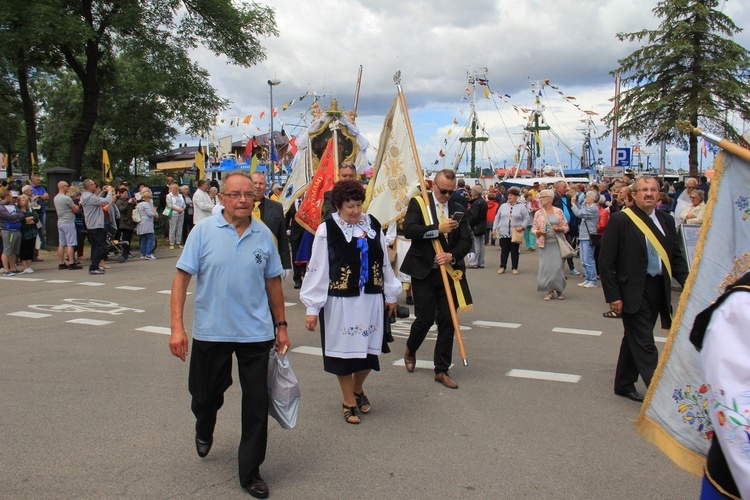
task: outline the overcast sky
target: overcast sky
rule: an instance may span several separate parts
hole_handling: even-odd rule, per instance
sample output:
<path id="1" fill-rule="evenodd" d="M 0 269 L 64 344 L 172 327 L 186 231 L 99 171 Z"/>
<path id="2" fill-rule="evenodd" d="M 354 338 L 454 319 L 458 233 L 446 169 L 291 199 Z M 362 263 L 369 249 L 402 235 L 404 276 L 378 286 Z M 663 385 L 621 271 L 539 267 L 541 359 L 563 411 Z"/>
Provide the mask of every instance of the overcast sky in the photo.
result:
<path id="1" fill-rule="evenodd" d="M 274 9 L 280 37 L 264 40 L 268 59 L 251 69 L 237 68 L 203 50 L 194 52 L 198 62 L 210 71 L 212 83 L 233 106 L 221 115 L 226 121 L 214 131 L 216 138 L 231 134 L 235 140 L 268 131 L 269 78 L 282 81 L 273 91 L 274 107 L 279 107 L 277 129 L 282 121 L 287 131 L 296 135 L 312 100 L 309 96 L 300 102 L 298 97 L 314 92 L 326 96 L 320 103 L 326 109 L 334 96 L 342 108 L 352 109 L 358 67 L 363 66 L 357 123 L 373 147 L 368 157 L 373 161 L 384 116 L 397 92 L 392 77 L 398 69 L 402 74 L 402 83 L 423 167 L 431 167 L 441 149 L 447 149 L 448 160 L 459 150 L 455 139 L 460 136 L 470 111 L 466 75 L 486 67 L 492 99 L 480 93 L 475 100 L 479 119 L 491 138 L 479 156 L 486 166 L 488 155 L 496 165 L 511 164 L 526 120 L 520 108 L 533 108 L 532 81 L 549 80 L 563 95 L 548 86 L 545 90 L 545 116 L 560 138 L 543 135 L 544 157 L 549 163 L 572 163 L 566 145 L 580 155 L 584 110 L 595 111 L 593 136 L 606 130 L 600 119 L 610 110 L 615 81 L 609 72 L 617 67 L 617 60 L 631 53 L 637 46 L 616 40 L 616 33 L 655 28 L 659 23 L 652 13 L 656 0 L 494 0 L 319 0 L 315 2 L 263 1 Z M 750 4 L 733 0 L 720 6 L 740 27 L 750 25 Z M 672 165 L 687 168 L 686 153 L 670 148 Z M 593 143 L 609 164 L 609 138 Z M 229 120 L 252 115 L 252 123 L 230 128 Z M 750 47 L 750 34 L 744 31 L 736 41 Z M 281 106 L 297 99 L 285 112 Z M 634 137 L 629 144 L 622 140 L 620 146 L 634 145 Z M 580 160 L 573 156 L 572 162 L 575 167 Z"/>

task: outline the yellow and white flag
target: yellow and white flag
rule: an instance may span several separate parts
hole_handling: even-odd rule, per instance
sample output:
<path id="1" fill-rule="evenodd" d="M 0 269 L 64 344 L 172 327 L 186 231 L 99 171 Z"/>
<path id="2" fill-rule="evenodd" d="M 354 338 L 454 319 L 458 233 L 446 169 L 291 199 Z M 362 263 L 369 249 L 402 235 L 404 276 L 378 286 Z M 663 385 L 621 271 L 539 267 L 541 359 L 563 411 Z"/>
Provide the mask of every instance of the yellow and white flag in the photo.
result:
<path id="1" fill-rule="evenodd" d="M 376 218 L 384 228 L 390 223 L 399 219 L 406 212 L 410 199 L 420 191 L 420 180 L 418 174 L 418 163 L 417 152 L 412 150 L 404 110 L 401 105 L 400 99 L 396 97 L 385 119 L 383 129 L 380 136 L 378 151 L 373 169 L 373 174 L 368 185 L 365 203 L 365 211 Z"/>
<path id="2" fill-rule="evenodd" d="M 102 155 L 102 166 L 103 170 L 102 174 L 102 178 L 105 183 L 113 182 L 114 178 L 107 150 L 103 148 Z"/>
<path id="3" fill-rule="evenodd" d="M 708 408 L 713 390 L 704 383 L 699 354 L 689 339 L 696 315 L 712 303 L 728 286 L 750 269 L 750 162 L 725 151 L 718 155 L 714 163 L 715 173 L 709 192 L 706 215 L 699 234 L 692 239 L 694 246 L 688 241 L 688 255 L 693 254 L 691 270 L 680 299 L 667 342 L 636 424 L 637 431 L 657 446 L 679 466 L 697 475 L 702 475 L 706 455 L 714 434 L 714 424 L 709 418 Z"/>

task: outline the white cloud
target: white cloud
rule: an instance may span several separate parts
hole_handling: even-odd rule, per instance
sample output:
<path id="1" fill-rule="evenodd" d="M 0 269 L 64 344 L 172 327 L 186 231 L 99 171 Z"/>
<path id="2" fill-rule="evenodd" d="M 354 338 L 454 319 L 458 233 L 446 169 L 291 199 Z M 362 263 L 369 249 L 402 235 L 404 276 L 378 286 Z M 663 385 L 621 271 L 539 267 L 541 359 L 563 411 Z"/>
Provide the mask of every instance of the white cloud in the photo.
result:
<path id="1" fill-rule="evenodd" d="M 233 103 L 225 118 L 253 115 L 252 124 L 216 131 L 217 137 L 232 133 L 235 138 L 267 131 L 268 119 L 258 120 L 259 113 L 269 108 L 268 78 L 278 78 L 282 83 L 274 89 L 274 107 L 298 98 L 311 90 L 325 95 L 324 106 L 335 96 L 343 108 L 351 109 L 359 64 L 364 67 L 357 122 L 365 136 L 376 146 L 383 119 L 396 92 L 392 79 L 395 71 L 400 70 L 422 163 L 432 164 L 447 137 L 449 144 L 455 139 L 459 128 L 452 123 L 455 116 L 462 126 L 469 110 L 465 92 L 467 70 L 486 66 L 493 91 L 510 94 L 512 105 L 532 107 L 531 80 L 548 79 L 583 108 L 594 110 L 597 133 L 606 130 L 599 120 L 610 110 L 614 86 L 610 71 L 617 67 L 617 60 L 634 50 L 635 45 L 616 40 L 616 33 L 658 27 L 659 21 L 652 13 L 656 0 L 633 0 L 629 2 L 610 0 L 460 0 L 321 0 L 314 2 L 263 1 L 275 10 L 280 37 L 264 41 L 268 59 L 254 68 L 235 68 L 204 50 L 195 51 L 195 58 L 210 71 L 212 84 Z M 497 100 L 499 109 L 482 97 L 476 107 L 490 137 L 495 162 L 511 162 L 524 122 L 510 104 Z M 547 113 L 548 122 L 577 154 L 581 144 L 582 113 L 551 90 Z M 750 10 L 740 2 L 727 2 L 722 6 L 739 27 L 748 25 Z M 279 115 L 291 132 L 312 100 L 308 98 Z M 609 160 L 609 138 L 597 144 Z M 679 153 L 673 161 L 686 167 L 687 161 Z M 750 41 L 744 32 L 737 40 L 747 46 Z M 564 152 L 561 162 L 570 163 L 570 157 Z M 560 140 L 547 140 L 550 148 Z M 553 161 L 553 153 L 544 156 Z"/>

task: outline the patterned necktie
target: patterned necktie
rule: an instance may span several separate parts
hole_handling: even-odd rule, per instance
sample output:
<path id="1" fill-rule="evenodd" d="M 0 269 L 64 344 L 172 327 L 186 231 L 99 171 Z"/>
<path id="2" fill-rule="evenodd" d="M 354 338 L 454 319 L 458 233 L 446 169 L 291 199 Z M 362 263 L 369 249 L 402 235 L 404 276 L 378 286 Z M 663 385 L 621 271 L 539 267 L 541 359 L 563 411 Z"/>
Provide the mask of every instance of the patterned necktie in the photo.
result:
<path id="1" fill-rule="evenodd" d="M 446 220 L 446 213 L 444 204 L 438 204 L 436 208 L 437 209 L 438 221 L 439 224 Z M 447 238 L 448 233 L 444 233 L 444 234 Z"/>
<path id="2" fill-rule="evenodd" d="M 254 204 L 253 212 L 252 213 L 252 217 L 257 220 L 261 220 L 260 205 L 261 201 L 256 201 Z"/>
<path id="3" fill-rule="evenodd" d="M 658 276 L 661 272 L 661 260 L 655 248 L 648 239 L 646 239 L 647 253 L 647 274 L 653 277 Z"/>

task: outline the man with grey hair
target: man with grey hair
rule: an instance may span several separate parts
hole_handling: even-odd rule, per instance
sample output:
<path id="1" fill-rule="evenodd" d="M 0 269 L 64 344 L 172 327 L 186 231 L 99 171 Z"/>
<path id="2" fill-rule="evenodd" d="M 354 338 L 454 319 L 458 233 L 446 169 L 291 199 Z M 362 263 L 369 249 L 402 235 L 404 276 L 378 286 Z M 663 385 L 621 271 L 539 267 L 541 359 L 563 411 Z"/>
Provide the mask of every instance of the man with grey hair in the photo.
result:
<path id="1" fill-rule="evenodd" d="M 94 275 L 99 275 L 105 273 L 104 269 L 100 269 L 100 264 L 106 256 L 105 223 L 102 207 L 111 204 L 113 197 L 113 190 L 112 186 L 105 186 L 104 190 L 107 194 L 105 198 L 95 195 L 96 183 L 90 179 L 83 180 L 83 187 L 84 191 L 81 197 L 80 203 L 84 210 L 84 217 L 87 229 L 89 241 L 91 246 L 91 253 L 89 270 L 89 274 Z"/>
<path id="2" fill-rule="evenodd" d="M 487 223 L 487 213 L 488 207 L 487 202 L 483 197 L 483 187 L 480 185 L 474 185 L 471 190 L 471 199 L 467 215 L 469 224 L 472 230 L 473 238 L 472 252 L 473 256 L 467 266 L 471 268 L 485 268 L 485 251 L 484 240 Z"/>

